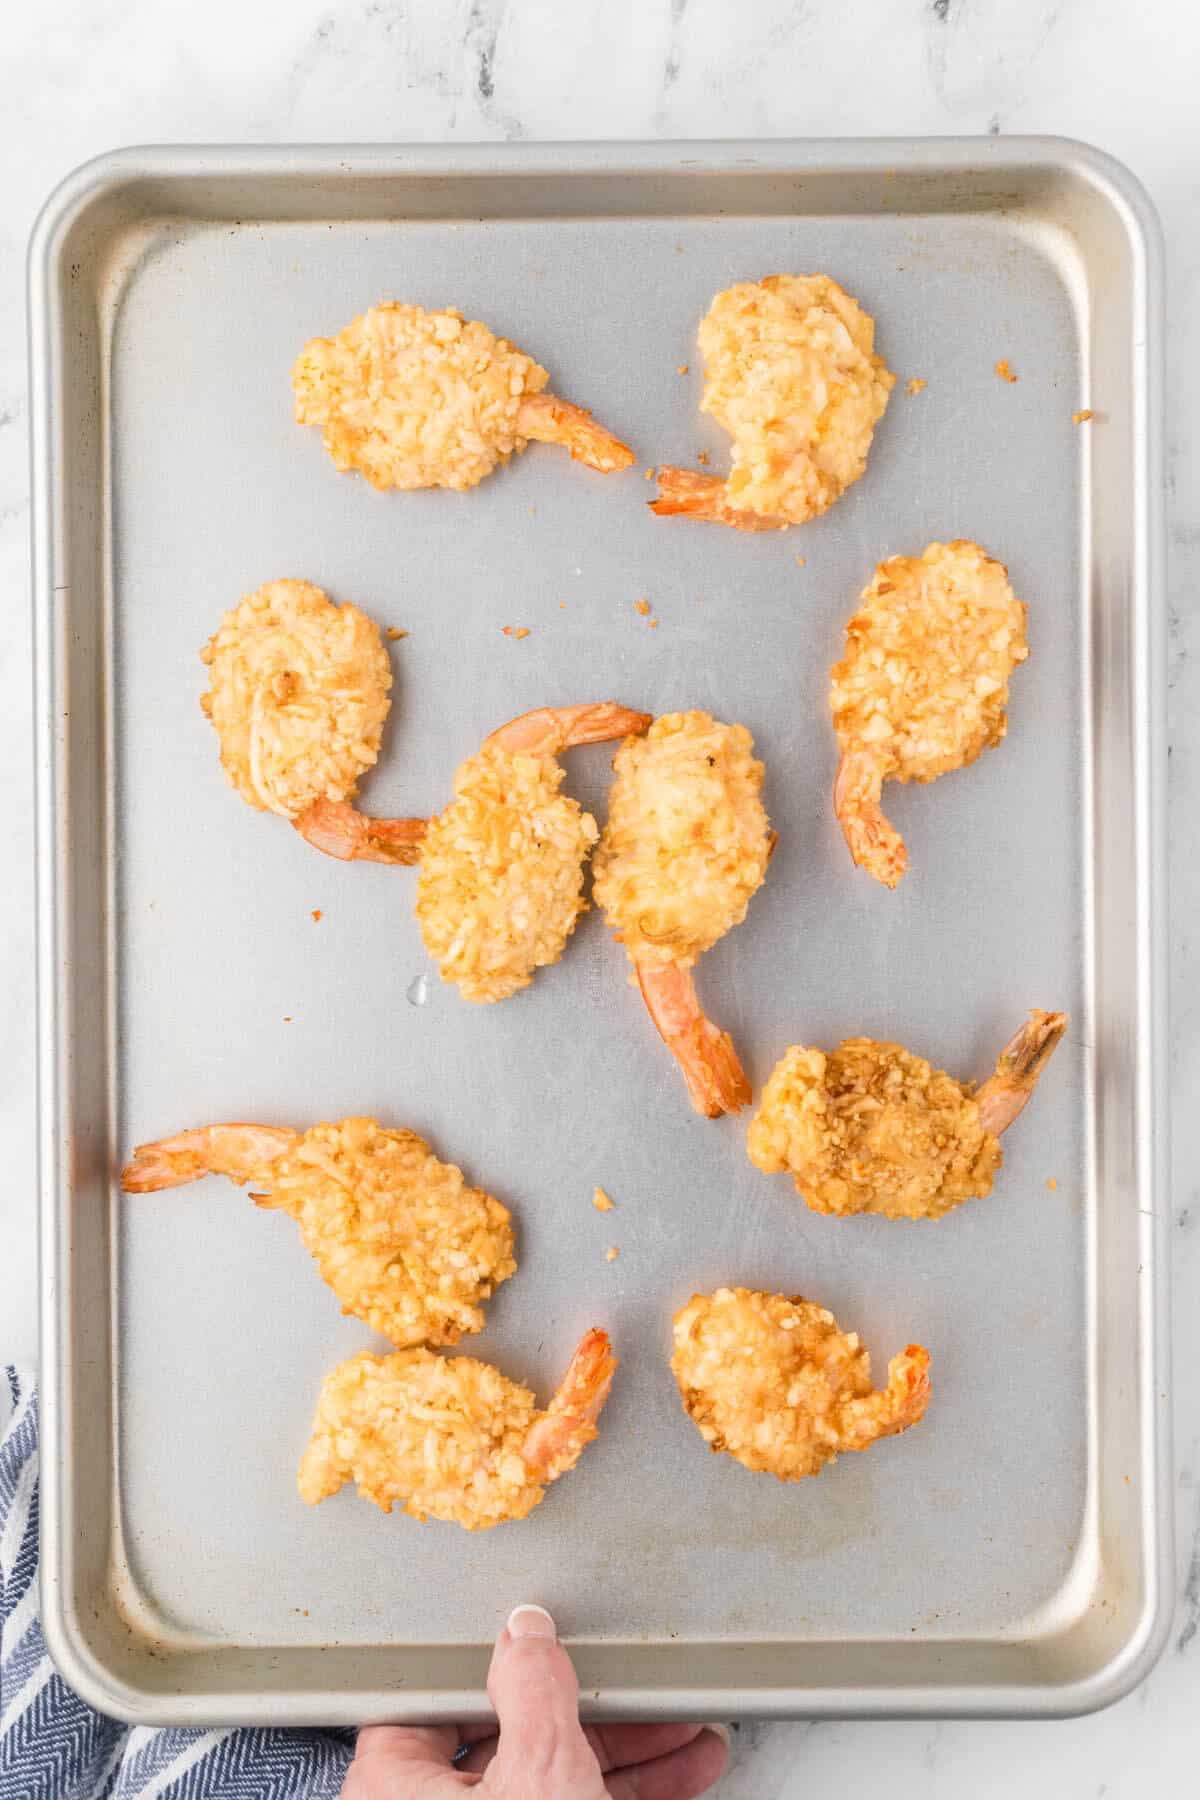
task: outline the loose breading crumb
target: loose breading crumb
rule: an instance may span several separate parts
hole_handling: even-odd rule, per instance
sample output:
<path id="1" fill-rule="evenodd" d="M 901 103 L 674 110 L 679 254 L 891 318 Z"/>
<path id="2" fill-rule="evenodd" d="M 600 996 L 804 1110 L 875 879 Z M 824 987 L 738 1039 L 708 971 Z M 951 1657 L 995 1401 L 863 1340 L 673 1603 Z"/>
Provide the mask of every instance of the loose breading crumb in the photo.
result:
<path id="1" fill-rule="evenodd" d="M 649 618 L 648 623 L 650 628 L 657 628 L 659 624 L 659 619 L 653 616 Z"/>
<path id="2" fill-rule="evenodd" d="M 606 1260 L 610 1263 L 615 1262 L 619 1255 L 619 1250 L 617 1246 L 613 1245 L 606 1250 Z"/>
<path id="3" fill-rule="evenodd" d="M 802 568 L 806 566 L 807 558 L 799 555 L 795 557 L 796 565 Z"/>
<path id="4" fill-rule="evenodd" d="M 1072 418 L 1073 423 L 1077 425 L 1094 419 L 1095 415 L 1092 409 L 1088 408 L 1077 411 L 1073 413 Z"/>
<path id="5" fill-rule="evenodd" d="M 635 609 L 641 616 L 649 616 L 651 609 L 650 603 L 643 597 L 635 601 Z"/>
<path id="6" fill-rule="evenodd" d="M 606 1191 L 598 1186 L 593 1189 L 592 1203 L 596 1211 L 607 1212 L 614 1209 L 615 1204 Z"/>
<path id="7" fill-rule="evenodd" d="M 654 480 L 656 471 L 654 467 L 650 465 L 644 472 L 644 479 L 649 482 Z"/>
<path id="8" fill-rule="evenodd" d="M 527 638 L 530 634 L 530 628 L 520 627 L 515 630 L 513 635 L 518 641 Z"/>
<path id="9" fill-rule="evenodd" d="M 697 461 L 703 466 L 708 466 L 710 459 L 709 451 L 700 451 L 697 455 Z"/>
<path id="10" fill-rule="evenodd" d="M 1018 380 L 1018 376 L 1013 372 L 1007 359 L 1001 359 L 995 365 L 995 374 L 1008 383 L 1015 384 Z"/>
<path id="11" fill-rule="evenodd" d="M 1048 1190 L 1053 1192 L 1057 1190 L 1058 1184 L 1056 1178 L 1052 1176 L 1047 1178 L 1046 1185 Z"/>
<path id="12" fill-rule="evenodd" d="M 409 634 L 406 629 L 390 626 L 386 628 L 385 635 L 389 641 L 398 641 L 406 638 Z"/>
<path id="13" fill-rule="evenodd" d="M 683 363 L 678 366 L 677 373 L 681 376 L 687 375 L 689 371 L 689 366 L 687 363 Z"/>
<path id="14" fill-rule="evenodd" d="M 318 908 L 312 910 L 311 916 L 315 922 L 320 922 L 323 915 L 322 910 Z"/>
<path id="15" fill-rule="evenodd" d="M 924 390 L 927 385 L 927 378 L 913 376 L 909 378 L 906 384 L 906 390 L 909 396 L 915 396 Z"/>
<path id="16" fill-rule="evenodd" d="M 289 1023 L 293 1022 L 293 1019 L 291 1015 L 285 1015 L 282 1022 Z"/>

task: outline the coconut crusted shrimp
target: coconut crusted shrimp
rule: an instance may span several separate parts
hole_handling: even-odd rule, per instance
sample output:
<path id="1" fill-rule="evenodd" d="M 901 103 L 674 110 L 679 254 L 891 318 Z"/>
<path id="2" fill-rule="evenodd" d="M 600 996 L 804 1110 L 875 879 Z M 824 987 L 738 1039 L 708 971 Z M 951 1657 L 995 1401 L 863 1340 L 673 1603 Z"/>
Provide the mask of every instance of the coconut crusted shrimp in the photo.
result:
<path id="1" fill-rule="evenodd" d="M 902 1432 L 922 1419 L 930 1397 L 929 1354 L 914 1343 L 890 1361 L 886 1389 L 872 1391 L 869 1356 L 856 1333 L 842 1334 L 832 1314 L 812 1301 L 738 1288 L 720 1288 L 712 1296 L 696 1295 L 675 1317 L 673 1367 L 685 1409 L 714 1453 L 724 1451 L 751 1471 L 770 1473 L 787 1482 L 818 1474 L 843 1451 L 865 1449 L 881 1438 Z"/>
<path id="2" fill-rule="evenodd" d="M 609 701 L 591 705 L 543 709 L 525 714 L 491 734 L 478 754 L 461 765 L 455 777 L 455 800 L 430 823 L 421 853 L 416 912 L 424 943 L 445 981 L 456 984 L 465 998 L 482 1003 L 500 1000 L 528 985 L 536 968 L 556 962 L 587 903 L 581 897 L 584 864 L 599 834 L 593 818 L 559 790 L 565 774 L 555 759 L 568 747 L 610 740 L 645 730 L 650 717 Z"/>
<path id="3" fill-rule="evenodd" d="M 831 672 L 831 705 L 841 753 L 833 804 L 854 861 L 891 889 L 896 886 L 907 865 L 907 849 L 879 806 L 885 780 L 926 782 L 968 764 L 1006 735 L 1009 676 L 1027 656 L 1025 605 L 1014 597 L 1005 567 L 969 540 L 956 540 L 948 545 L 933 542 L 919 558 L 896 556 L 880 564 L 847 628 L 847 655 Z"/>
<path id="4" fill-rule="evenodd" d="M 321 1388 L 311 1439 L 298 1471 L 299 1494 L 307 1504 L 317 1504 L 353 1479 L 361 1495 L 389 1513 L 395 1503 L 419 1521 L 431 1516 L 475 1531 L 524 1517 L 542 1501 L 547 1486 L 575 1465 L 585 1446 L 598 1436 L 596 1424 L 617 1366 L 606 1333 L 594 1328 L 584 1336 L 548 1409 L 539 1413 L 533 1394 L 486 1363 L 468 1357 L 442 1358 L 420 1348 L 380 1358 L 365 1352 L 333 1369 Z"/>
<path id="5" fill-rule="evenodd" d="M 245 1124 L 212 1125 L 139 1147 L 121 1177 L 126 1192 L 143 1193 L 184 1184 L 211 1173 L 224 1175 L 240 1185 L 254 1183 L 256 1205 L 288 1212 L 344 1312 L 360 1319 L 398 1345 L 451 1344 L 484 1328 L 481 1305 L 515 1270 L 511 1216 L 505 1207 L 483 1190 L 467 1186 L 459 1168 L 439 1162 L 423 1140 L 408 1130 L 387 1130 L 371 1119 L 353 1118 L 299 1132 Z"/>
<path id="6" fill-rule="evenodd" d="M 804 522 L 825 512 L 864 471 L 874 429 L 885 410 L 895 378 L 874 350 L 874 320 L 827 275 L 778 275 L 739 284 L 717 295 L 697 332 L 706 375 L 701 409 L 714 417 L 734 438 L 729 479 L 672 467 L 660 468 L 654 511 L 722 523 L 746 531 L 772 530 Z"/>
<path id="7" fill-rule="evenodd" d="M 763 881 L 774 841 L 759 797 L 764 766 L 752 757 L 752 738 L 744 726 L 719 724 L 706 712 L 694 711 L 657 718 L 644 738 L 629 740 L 616 755 L 608 821 L 594 863 L 594 895 L 631 959 L 645 1003 L 658 1030 L 682 1068 L 694 1109 L 710 1118 L 738 1109 L 750 1099 L 750 1089 L 730 1037 L 703 1016 L 691 973 L 697 959 L 745 916 L 749 901 Z"/>
<path id="8" fill-rule="evenodd" d="M 561 445 L 576 459 L 603 473 L 623 469 L 634 461 L 633 452 L 582 410 L 546 392 L 547 371 L 504 339 L 454 309 L 431 311 L 394 302 L 372 307 L 331 338 L 315 338 L 306 345 L 292 370 L 296 420 L 320 427 L 324 445 L 338 470 L 358 470 L 376 489 L 472 488 L 531 440 Z"/>
<path id="9" fill-rule="evenodd" d="M 251 806 L 286 817 L 313 846 L 336 856 L 397 863 L 414 863 L 425 828 L 423 820 L 375 820 L 358 813 L 350 803 L 360 778 L 376 761 L 390 704 L 391 667 L 378 627 L 354 605 L 335 606 L 318 586 L 286 578 L 266 584 L 229 611 L 201 654 L 212 679 L 200 705 L 218 733 L 221 761 L 230 782 Z M 330 833 L 329 818 L 338 820 L 338 832 Z"/>
<path id="10" fill-rule="evenodd" d="M 1022 1111 L 1067 1027 L 1066 1014 L 1035 1010 L 1001 1054 L 994 1073 L 976 1092 L 898 1045 L 861 1038 L 846 1040 L 832 1053 L 795 1046 L 788 1050 L 769 1078 L 747 1137 L 750 1160 L 765 1173 L 789 1171 L 807 1204 L 813 1211 L 841 1215 L 873 1213 L 893 1218 L 939 1218 L 967 1199 L 987 1196 L 1003 1159 L 998 1137 Z"/>

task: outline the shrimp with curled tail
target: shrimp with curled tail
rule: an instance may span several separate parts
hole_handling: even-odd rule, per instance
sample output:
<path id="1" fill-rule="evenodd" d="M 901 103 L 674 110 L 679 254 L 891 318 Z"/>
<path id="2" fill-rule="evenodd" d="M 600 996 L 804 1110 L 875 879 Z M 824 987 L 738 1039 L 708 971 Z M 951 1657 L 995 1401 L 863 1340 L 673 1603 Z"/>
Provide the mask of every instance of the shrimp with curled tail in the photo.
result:
<path id="1" fill-rule="evenodd" d="M 490 1194 L 467 1185 L 459 1168 L 440 1162 L 423 1140 L 409 1130 L 387 1130 L 369 1118 L 352 1118 L 300 1132 L 253 1124 L 219 1124 L 195 1129 L 139 1147 L 120 1178 L 126 1193 L 143 1194 L 189 1183 L 211 1173 L 254 1186 L 258 1206 L 285 1211 L 295 1220 L 321 1274 L 347 1312 L 399 1345 L 451 1344 L 484 1328 L 482 1304 L 516 1269 L 510 1213 Z"/>
<path id="2" fill-rule="evenodd" d="M 360 1495 L 389 1513 L 395 1504 L 419 1521 L 432 1516 L 472 1531 L 523 1518 L 544 1499 L 546 1488 L 575 1465 L 585 1447 L 598 1436 L 596 1423 L 609 1391 L 617 1363 L 605 1332 L 594 1328 L 585 1334 L 549 1407 L 539 1412 L 532 1393 L 488 1364 L 468 1357 L 443 1358 L 421 1348 L 381 1357 L 364 1352 L 335 1368 L 323 1383 L 310 1440 L 297 1474 L 300 1496 L 308 1505 L 319 1503 L 353 1480 Z"/>
<path id="3" fill-rule="evenodd" d="M 698 330 L 698 342 L 706 363 L 702 407 L 733 436 L 731 470 L 727 479 L 675 467 L 659 468 L 659 494 L 651 504 L 653 512 L 727 525 L 742 531 L 778 530 L 820 516 L 863 474 L 874 430 L 885 409 L 895 378 L 874 350 L 874 323 L 864 309 L 829 276 L 776 276 L 737 285 L 717 295 Z"/>
<path id="4" fill-rule="evenodd" d="M 296 421 L 321 428 L 323 444 L 338 470 L 358 470 L 375 489 L 472 488 L 531 441 L 565 447 L 573 458 L 604 474 L 624 469 L 635 460 L 633 452 L 583 409 L 546 392 L 548 371 L 503 338 L 454 309 L 431 311 L 394 302 L 374 306 L 330 338 L 313 338 L 302 351 L 292 371 Z"/>
<path id="5" fill-rule="evenodd" d="M 642 996 L 658 1030 L 682 1069 L 694 1109 L 708 1118 L 739 1110 L 752 1096 L 731 1038 L 703 1016 L 692 973 L 697 959 L 745 916 L 749 901 L 762 883 L 775 841 L 759 796 L 764 766 L 752 757 L 752 739 L 744 726 L 721 724 L 702 711 L 659 717 L 644 738 L 629 740 L 616 755 L 608 821 L 595 860 L 594 895 L 633 963 Z"/>
<path id="6" fill-rule="evenodd" d="M 837 1215 L 872 1213 L 894 1218 L 939 1218 L 966 1200 L 988 1195 L 1003 1158 L 998 1138 L 1020 1115 L 1067 1027 L 1067 1014 L 1034 1010 L 1001 1054 L 991 1077 L 976 1091 L 898 1045 L 861 1038 L 846 1040 L 832 1053 L 793 1045 L 767 1081 L 746 1141 L 750 1160 L 765 1173 L 788 1171 L 810 1210 Z"/>
<path id="7" fill-rule="evenodd" d="M 485 1003 L 503 999 L 529 984 L 537 968 L 556 962 L 587 903 L 582 899 L 583 867 L 599 835 L 594 818 L 559 791 L 565 775 L 556 758 L 568 748 L 613 740 L 645 731 L 650 716 L 611 702 L 534 710 L 497 729 L 455 773 L 455 798 L 429 825 L 421 852 L 415 911 L 424 942 L 444 981 L 454 984 L 467 1000 Z"/>
<path id="8" fill-rule="evenodd" d="M 930 544 L 920 557 L 895 556 L 880 564 L 846 629 L 847 655 L 831 672 L 831 705 L 841 756 L 834 792 L 834 808 L 853 860 L 890 889 L 898 884 L 908 864 L 907 847 L 881 810 L 884 781 L 927 782 L 969 764 L 1005 737 L 1009 677 L 1027 655 L 1025 605 L 1014 597 L 1004 566 L 969 540 Z"/>
<path id="9" fill-rule="evenodd" d="M 882 1438 L 904 1432 L 923 1418 L 930 1397 L 929 1352 L 913 1343 L 890 1361 L 886 1389 L 872 1390 L 869 1355 L 856 1333 L 841 1333 L 831 1312 L 808 1300 L 738 1288 L 721 1288 L 710 1296 L 696 1294 L 674 1317 L 672 1366 L 685 1409 L 713 1452 L 725 1452 L 751 1471 L 770 1473 L 785 1482 L 816 1475 L 843 1452 L 864 1450 Z"/>
<path id="10" fill-rule="evenodd" d="M 252 807 L 285 817 L 312 846 L 341 859 L 410 864 L 416 861 L 426 824 L 420 819 L 372 820 L 351 805 L 360 778 L 375 764 L 390 703 L 391 665 L 378 627 L 353 604 L 335 605 L 321 589 L 307 582 L 285 579 L 266 583 L 229 612 L 200 655 L 210 671 L 211 684 L 200 703 L 219 736 L 221 762 L 231 784 Z"/>

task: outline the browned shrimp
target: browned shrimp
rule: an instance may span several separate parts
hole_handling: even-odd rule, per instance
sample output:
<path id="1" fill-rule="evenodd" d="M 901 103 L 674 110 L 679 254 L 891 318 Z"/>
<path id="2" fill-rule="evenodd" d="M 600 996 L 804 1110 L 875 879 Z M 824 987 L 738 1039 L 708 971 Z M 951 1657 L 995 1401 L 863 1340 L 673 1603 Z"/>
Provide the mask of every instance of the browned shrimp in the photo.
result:
<path id="1" fill-rule="evenodd" d="M 219 1173 L 240 1184 L 255 1183 L 257 1205 L 287 1211 L 296 1221 L 321 1274 L 348 1312 L 399 1345 L 452 1344 L 484 1327 L 481 1303 L 516 1270 L 510 1213 L 489 1194 L 466 1185 L 459 1168 L 439 1162 L 424 1141 L 408 1130 L 385 1130 L 372 1119 L 350 1119 L 300 1132 L 247 1124 L 212 1125 L 139 1147 L 121 1177 L 129 1193 L 148 1193 Z"/>
<path id="2" fill-rule="evenodd" d="M 1009 675 L 1027 656 L 1025 605 L 1014 597 L 1005 567 L 969 540 L 930 544 L 919 558 L 895 556 L 880 564 L 847 628 L 847 656 L 831 672 L 831 703 L 841 754 L 833 804 L 854 861 L 887 886 L 894 889 L 907 867 L 907 849 L 880 807 L 885 780 L 926 782 L 969 764 L 1006 735 Z"/>
<path id="3" fill-rule="evenodd" d="M 607 824 L 594 863 L 594 895 L 632 961 L 647 1009 L 683 1071 L 693 1107 L 708 1118 L 739 1109 L 752 1095 L 730 1037 L 704 1017 L 694 985 L 693 968 L 699 957 L 745 916 L 750 899 L 762 883 L 774 841 L 759 797 L 764 766 L 752 757 L 752 739 L 744 726 L 720 724 L 703 711 L 659 717 L 643 738 L 630 738 L 617 754 Z"/>
<path id="4" fill-rule="evenodd" d="M 1065 1013 L 1034 1011 L 999 1057 L 994 1074 L 976 1091 L 898 1045 L 862 1038 L 846 1040 L 832 1053 L 793 1045 L 769 1078 L 746 1141 L 750 1160 L 765 1173 L 788 1171 L 811 1210 L 841 1215 L 875 1213 L 894 1218 L 939 1218 L 967 1199 L 987 1196 L 1003 1159 L 998 1137 L 1022 1111 L 1068 1024 Z"/>
<path id="5" fill-rule="evenodd" d="M 507 1379 L 489 1364 L 468 1357 L 442 1358 L 420 1348 L 379 1358 L 366 1352 L 342 1364 L 324 1380 L 311 1439 L 300 1466 L 298 1484 L 303 1501 L 315 1505 L 353 1479 L 361 1495 L 389 1513 L 395 1504 L 420 1521 L 430 1516 L 476 1531 L 525 1516 L 543 1499 L 546 1487 L 574 1466 L 585 1447 L 598 1436 L 596 1422 L 608 1394 L 616 1365 L 607 1334 L 595 1328 L 585 1334 L 549 1407 L 540 1413 L 531 1390 Z"/>
<path id="6" fill-rule="evenodd" d="M 808 1300 L 738 1288 L 720 1288 L 712 1296 L 696 1295 L 675 1316 L 672 1364 L 685 1408 L 713 1452 L 725 1452 L 754 1472 L 768 1472 L 787 1482 L 818 1474 L 843 1451 L 864 1450 L 881 1438 L 905 1431 L 923 1417 L 930 1397 L 929 1354 L 921 1345 L 911 1344 L 890 1362 L 887 1388 L 876 1393 L 871 1387 L 869 1355 L 856 1334 L 841 1333 L 831 1312 Z"/>
<path id="7" fill-rule="evenodd" d="M 537 709 L 494 731 L 455 774 L 455 799 L 430 824 L 421 850 L 416 909 L 423 940 L 444 981 L 454 983 L 466 999 L 485 1003 L 502 999 L 528 985 L 536 969 L 558 960 L 586 904 L 582 897 L 583 868 L 599 833 L 593 818 L 559 790 L 565 774 L 556 759 L 566 748 L 611 740 L 645 730 L 650 717 L 610 701 L 597 704 Z"/>
<path id="8" fill-rule="evenodd" d="M 619 471 L 634 462 L 633 452 L 594 420 L 589 412 L 545 392 L 548 372 L 506 340 L 454 309 L 433 311 L 393 302 L 371 308 L 331 338 L 315 338 L 306 345 L 292 372 L 297 422 L 319 426 L 325 447 L 338 470 L 359 470 L 376 489 L 472 488 L 531 440 L 564 446 L 574 458 L 601 472 Z"/>
<path id="9" fill-rule="evenodd" d="M 705 359 L 705 387 L 701 406 L 733 436 L 731 471 L 727 480 L 674 467 L 659 468 L 660 493 L 651 506 L 656 513 L 712 521 L 747 531 L 775 530 L 806 521 L 824 512 L 863 473 L 875 426 L 885 410 L 895 378 L 874 351 L 874 322 L 852 297 L 825 274 L 802 276 L 778 275 L 739 284 L 717 295 L 699 328 L 698 342 Z"/>
<path id="10" fill-rule="evenodd" d="M 374 820 L 359 814 L 351 804 L 359 779 L 375 764 L 390 703 L 391 667 L 378 627 L 354 605 L 337 606 L 311 583 L 287 579 L 267 583 L 229 612 L 201 654 L 210 671 L 211 684 L 200 704 L 219 735 L 221 760 L 230 782 L 251 806 L 286 817 L 312 845 L 334 856 L 387 862 L 414 863 L 425 828 L 422 819 Z"/>

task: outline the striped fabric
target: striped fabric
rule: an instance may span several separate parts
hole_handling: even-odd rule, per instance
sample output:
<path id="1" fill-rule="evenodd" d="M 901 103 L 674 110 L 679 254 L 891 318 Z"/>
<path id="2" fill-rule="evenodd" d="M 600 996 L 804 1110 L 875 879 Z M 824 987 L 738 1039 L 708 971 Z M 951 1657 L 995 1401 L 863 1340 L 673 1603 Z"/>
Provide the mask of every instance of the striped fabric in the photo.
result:
<path id="1" fill-rule="evenodd" d="M 0 1800 L 266 1800 L 320 1800 L 339 1795 L 352 1752 L 352 1733 L 310 1730 L 200 1730 L 130 1728 L 93 1712 L 61 1681 L 46 1652 L 37 1611 L 38 1505 L 38 1402 L 34 1384 L 11 1367 L 0 1371 Z"/>

